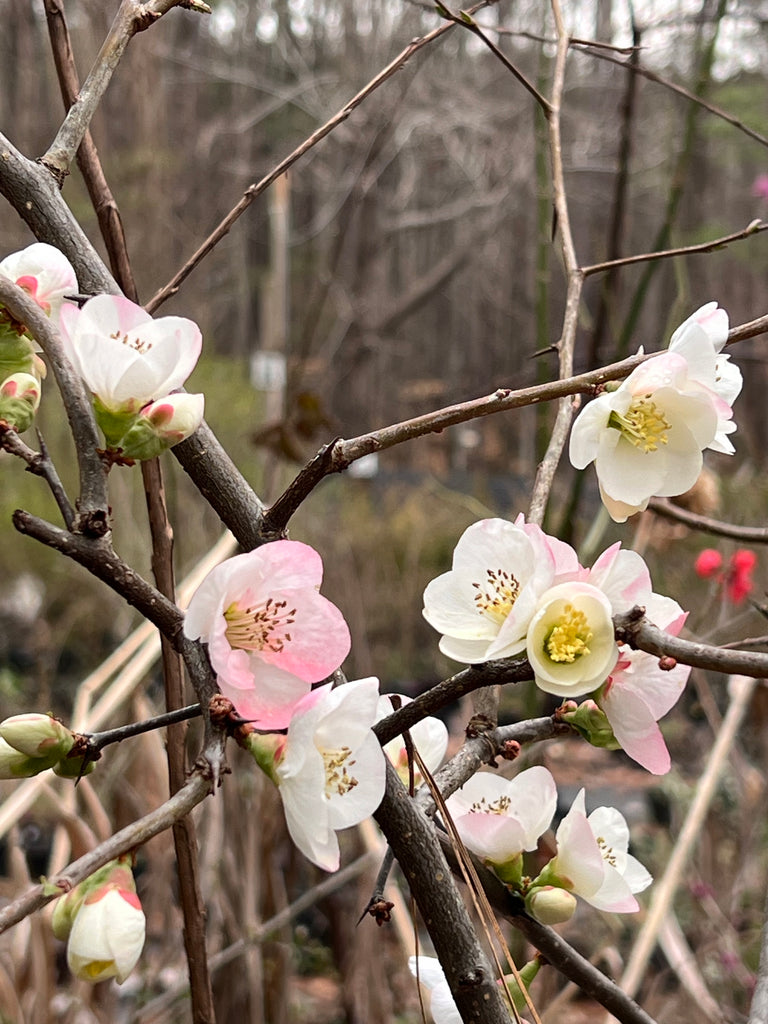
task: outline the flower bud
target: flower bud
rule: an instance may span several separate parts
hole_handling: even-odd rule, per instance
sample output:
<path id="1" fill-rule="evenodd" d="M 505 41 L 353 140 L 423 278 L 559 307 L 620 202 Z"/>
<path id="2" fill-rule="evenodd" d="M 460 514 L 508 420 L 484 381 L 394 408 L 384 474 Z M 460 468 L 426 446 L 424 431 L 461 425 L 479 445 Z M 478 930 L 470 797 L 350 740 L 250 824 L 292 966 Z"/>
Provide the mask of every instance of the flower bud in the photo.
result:
<path id="1" fill-rule="evenodd" d="M 0 723 L 0 737 L 14 749 L 32 758 L 47 757 L 55 755 L 59 758 L 66 757 L 74 744 L 74 735 L 60 722 L 48 714 L 28 713 L 13 716 Z"/>
<path id="2" fill-rule="evenodd" d="M 74 976 L 93 983 L 114 977 L 120 985 L 135 967 L 144 945 L 146 923 L 130 869 L 123 861 L 117 860 L 106 866 L 62 899 L 66 904 L 54 920 L 55 933 L 60 936 L 68 932 L 67 961 Z"/>
<path id="3" fill-rule="evenodd" d="M 45 366 L 35 352 L 33 343 L 28 337 L 22 334 L 6 323 L 0 322 L 0 381 L 12 375 L 19 373 L 28 373 L 37 377 L 41 377 L 40 368 Z"/>
<path id="4" fill-rule="evenodd" d="M 286 743 L 286 736 L 279 734 L 260 734 L 246 724 L 235 731 L 235 738 L 239 745 L 252 756 L 260 768 L 275 784 L 279 786 L 280 781 L 276 771 L 276 767 L 282 756 Z"/>
<path id="5" fill-rule="evenodd" d="M 548 885 L 532 888 L 526 896 L 525 905 L 529 914 L 541 923 L 547 925 L 553 925 L 563 923 L 571 918 L 576 908 L 577 902 L 573 894 L 561 888 Z"/>
<path id="6" fill-rule="evenodd" d="M 95 769 L 95 762 L 92 758 L 88 759 L 84 756 L 66 756 L 57 762 L 53 767 L 53 773 L 62 778 L 79 780 L 82 777 L 90 774 Z"/>
<path id="7" fill-rule="evenodd" d="M 32 777 L 47 769 L 52 768 L 58 759 L 58 754 L 42 757 L 30 757 L 20 752 L 0 738 L 0 779 L 11 780 Z"/>
<path id="8" fill-rule="evenodd" d="M 126 459 L 145 460 L 153 458 L 191 435 L 201 425 L 204 409 L 204 397 L 201 393 L 193 395 L 183 393 L 171 395 L 145 406 L 115 446 L 122 449 L 121 455 Z"/>
<path id="9" fill-rule="evenodd" d="M 594 746 L 613 750 L 621 747 L 614 734 L 607 717 L 594 701 L 590 699 L 560 715 L 561 720 L 566 722 L 573 727 L 589 742 Z"/>
<path id="10" fill-rule="evenodd" d="M 31 426 L 40 401 L 41 391 L 39 380 L 30 373 L 15 373 L 5 379 L 0 386 L 0 419 L 21 433 Z"/>

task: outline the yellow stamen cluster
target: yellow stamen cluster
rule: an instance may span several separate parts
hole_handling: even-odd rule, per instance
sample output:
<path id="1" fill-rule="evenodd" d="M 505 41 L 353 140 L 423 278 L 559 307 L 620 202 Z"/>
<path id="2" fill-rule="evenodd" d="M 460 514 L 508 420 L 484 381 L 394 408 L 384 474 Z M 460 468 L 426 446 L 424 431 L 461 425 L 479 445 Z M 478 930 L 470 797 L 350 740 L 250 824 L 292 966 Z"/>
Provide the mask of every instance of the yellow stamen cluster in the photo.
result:
<path id="1" fill-rule="evenodd" d="M 326 780 L 325 794 L 328 798 L 334 793 L 343 796 L 359 784 L 359 780 L 349 773 L 347 769 L 347 761 L 350 768 L 357 762 L 350 760 L 351 754 L 350 747 L 343 747 L 338 750 L 323 751 L 322 754 L 325 766 Z"/>
<path id="2" fill-rule="evenodd" d="M 612 410 L 607 425 L 620 431 L 626 440 L 646 453 L 656 451 L 659 445 L 668 445 L 667 431 L 671 430 L 671 425 L 649 394 L 634 398 L 625 415 Z"/>
<path id="3" fill-rule="evenodd" d="M 138 337 L 131 339 L 127 334 L 122 334 L 118 331 L 109 336 L 115 340 L 120 340 L 124 344 L 143 355 L 149 352 L 153 346 L 151 342 L 144 341 Z"/>
<path id="4" fill-rule="evenodd" d="M 471 585 L 477 590 L 474 599 L 478 613 L 488 616 L 499 624 L 503 622 L 511 612 L 520 590 L 520 586 L 514 575 L 502 569 L 493 570 L 489 568 L 486 572 L 486 580 L 485 585 L 475 582 Z"/>
<path id="5" fill-rule="evenodd" d="M 612 847 L 608 846 L 603 836 L 597 836 L 596 841 L 601 852 L 603 859 L 614 867 L 617 865 L 617 859 Z"/>
<path id="6" fill-rule="evenodd" d="M 505 815 L 511 806 L 511 799 L 506 795 L 501 795 L 495 800 L 490 802 L 484 797 L 472 804 L 470 811 L 472 813 L 490 813 L 498 815 Z"/>
<path id="7" fill-rule="evenodd" d="M 286 627 L 295 622 L 296 608 L 287 611 L 287 601 L 277 601 L 269 597 L 264 604 L 241 607 L 236 601 L 223 612 L 228 625 L 225 634 L 231 647 L 244 650 L 259 651 L 266 650 L 279 654 L 284 648 L 286 642 L 290 642 L 292 638 Z"/>
<path id="8" fill-rule="evenodd" d="M 565 608 L 556 625 L 551 629 L 544 642 L 544 653 L 553 661 L 559 663 L 572 663 L 581 657 L 590 653 L 589 644 L 593 638 L 593 633 L 589 627 L 585 613 L 574 608 L 573 604 L 567 603 Z"/>

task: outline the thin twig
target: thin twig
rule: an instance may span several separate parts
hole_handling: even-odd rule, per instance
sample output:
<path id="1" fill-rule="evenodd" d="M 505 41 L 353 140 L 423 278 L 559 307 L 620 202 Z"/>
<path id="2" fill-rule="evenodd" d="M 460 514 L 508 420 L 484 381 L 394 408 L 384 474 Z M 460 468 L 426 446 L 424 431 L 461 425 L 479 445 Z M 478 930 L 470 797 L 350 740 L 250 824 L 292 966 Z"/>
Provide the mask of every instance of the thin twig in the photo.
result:
<path id="1" fill-rule="evenodd" d="M 500 388 L 490 395 L 445 407 L 347 440 L 340 440 L 322 449 L 298 475 L 286 491 L 266 513 L 262 527 L 265 536 L 279 536 L 286 526 L 290 517 L 322 479 L 330 473 L 343 471 L 353 462 L 368 454 L 380 451 L 431 433 L 440 433 L 447 427 L 497 413 L 577 394 L 594 394 L 596 388 L 610 380 L 623 378 L 650 356 L 641 354 L 600 369 L 564 379 L 516 390 Z"/>
<path id="2" fill-rule="evenodd" d="M 111 729 L 91 734 L 84 734 L 90 752 L 98 753 L 107 745 L 121 742 L 125 739 L 199 717 L 203 713 L 199 703 L 158 715 L 144 721 L 131 723 Z"/>
<path id="3" fill-rule="evenodd" d="M 5 277 L 0 276 L 0 301 L 17 321 L 24 324 L 43 350 L 52 369 L 64 403 L 75 443 L 79 469 L 80 491 L 78 506 L 77 530 L 86 536 L 101 537 L 109 530 L 106 470 L 98 453 L 100 441 L 89 396 L 79 376 L 64 353 L 56 328 L 37 303 L 22 289 Z"/>
<path id="4" fill-rule="evenodd" d="M 726 537 L 748 543 L 768 543 L 768 528 L 751 527 L 727 523 L 708 517 L 694 513 L 664 498 L 652 498 L 648 507 L 650 511 L 660 516 L 683 524 L 693 529 L 719 536 Z"/>
<path id="5" fill-rule="evenodd" d="M 76 520 L 75 511 L 66 493 L 39 431 L 38 438 L 41 450 L 38 452 L 28 446 L 13 429 L 0 426 L 0 448 L 20 458 L 27 463 L 27 471 L 45 479 L 60 511 L 68 530 L 73 530 Z"/>
<path id="6" fill-rule="evenodd" d="M 558 38 L 550 106 L 547 116 L 554 202 L 567 282 L 567 290 L 562 332 L 558 344 L 560 378 L 569 378 L 573 371 L 573 358 L 583 277 L 579 268 L 571 230 L 563 167 L 560 116 L 569 43 L 558 0 L 551 0 Z M 556 470 L 569 432 L 575 404 L 568 397 L 559 400 L 556 418 L 544 457 L 537 470 L 527 521 L 542 525 Z"/>
<path id="7" fill-rule="evenodd" d="M 599 273 L 618 267 L 641 263 L 700 253 L 708 253 L 723 248 L 732 242 L 737 241 L 768 230 L 768 224 L 758 219 L 753 221 L 743 230 L 704 243 L 653 252 L 638 254 L 587 266 L 580 269 L 585 278 L 594 274 Z"/>
<path id="8" fill-rule="evenodd" d="M 35 886 L 29 891 L 0 910 L 0 934 L 42 907 L 58 896 L 64 894 L 111 860 L 145 843 L 156 835 L 172 826 L 174 822 L 187 814 L 211 792 L 210 770 L 207 765 L 195 770 L 181 790 L 158 808 L 117 832 L 94 850 L 70 864 L 64 871 L 43 883 Z"/>
<path id="9" fill-rule="evenodd" d="M 415 39 L 335 114 L 278 164 L 267 175 L 247 189 L 240 200 L 168 283 L 157 291 L 145 308 L 152 313 L 164 302 L 177 293 L 182 283 L 197 266 L 229 231 L 233 225 L 257 197 L 298 160 L 348 118 L 357 107 L 372 93 L 405 66 L 411 57 L 420 50 L 453 29 L 453 23 L 446 23 L 424 36 Z M 489 5 L 494 0 L 485 0 L 469 9 L 470 14 Z"/>
<path id="10" fill-rule="evenodd" d="M 122 0 L 111 26 L 92 68 L 77 98 L 70 108 L 51 145 L 41 159 L 41 163 L 53 173 L 61 183 L 66 175 L 102 98 L 129 42 L 134 35 L 146 29 L 170 9 L 179 4 L 180 0 Z"/>
<path id="11" fill-rule="evenodd" d="M 459 15 L 455 15 L 438 0 L 435 6 L 439 15 L 449 21 L 470 31 L 485 44 L 503 65 L 523 86 L 547 114 L 552 110 L 551 104 L 526 77 L 487 36 L 480 25 L 465 11 L 461 11 Z"/>
<path id="12" fill-rule="evenodd" d="M 632 648 L 662 657 L 671 658 L 688 665 L 728 674 L 738 674 L 756 678 L 768 678 L 768 653 L 728 649 L 682 639 L 671 635 L 661 630 L 646 619 L 642 608 L 635 608 L 630 611 L 614 617 L 616 637 L 620 643 L 626 643 Z"/>
<path id="13" fill-rule="evenodd" d="M 728 123 L 762 145 L 768 147 L 768 138 L 746 125 L 740 120 L 702 98 L 679 85 L 636 62 L 620 60 L 605 52 L 595 52 L 592 48 L 595 44 L 573 39 L 573 44 L 577 52 L 615 64 L 658 84 L 683 97 L 690 102 L 698 105 L 712 114 Z"/>

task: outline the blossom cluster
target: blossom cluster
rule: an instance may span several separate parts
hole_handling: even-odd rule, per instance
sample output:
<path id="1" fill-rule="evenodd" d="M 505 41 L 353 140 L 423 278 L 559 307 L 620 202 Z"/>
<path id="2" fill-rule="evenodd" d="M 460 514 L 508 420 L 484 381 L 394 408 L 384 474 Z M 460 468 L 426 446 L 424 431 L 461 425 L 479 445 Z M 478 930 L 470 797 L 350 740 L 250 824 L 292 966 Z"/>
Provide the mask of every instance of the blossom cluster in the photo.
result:
<path id="1" fill-rule="evenodd" d="M 632 912 L 640 909 L 634 894 L 644 890 L 652 881 L 651 876 L 628 851 L 629 831 L 623 816 L 614 808 L 600 807 L 587 816 L 585 806 L 585 790 L 580 790 L 555 834 L 557 853 L 533 878 L 525 871 L 524 854 L 537 849 L 539 839 L 548 829 L 557 807 L 557 793 L 554 780 L 547 768 L 536 766 L 521 772 L 510 781 L 486 771 L 475 775 L 447 800 L 447 808 L 465 846 L 488 863 L 504 882 L 525 900 L 528 911 L 542 923 L 553 924 L 568 920 L 574 912 L 576 895 L 600 910 L 612 912 Z"/>
<path id="2" fill-rule="evenodd" d="M 379 696 L 377 679 L 370 677 L 335 687 L 330 683 L 312 689 L 312 685 L 329 677 L 341 664 L 350 650 L 350 633 L 340 610 L 318 593 L 322 578 L 321 556 L 306 544 L 282 539 L 228 560 L 212 570 L 193 596 L 185 620 L 185 635 L 207 642 L 209 657 L 220 689 L 246 722 L 237 737 L 279 788 L 291 838 L 310 860 L 326 870 L 335 870 L 340 860 L 336 831 L 361 822 L 377 808 L 385 790 L 385 756 L 370 726 L 392 710 Z M 448 739 L 445 727 L 431 719 L 413 732 L 416 743 L 424 743 L 424 756 L 433 767 L 442 759 Z M 392 761 L 400 768 L 400 748 L 391 750 Z M 285 736 L 273 731 L 287 729 Z"/>
<path id="3" fill-rule="evenodd" d="M 120 296 L 100 295 L 86 301 L 82 309 L 67 297 L 77 292 L 78 284 L 74 269 L 62 253 L 46 243 L 36 243 L 0 261 L 0 274 L 28 292 L 60 331 L 63 349 L 93 396 L 95 416 L 114 459 L 125 463 L 152 458 L 194 432 L 203 420 L 204 396 L 177 393 L 195 366 L 201 350 L 202 339 L 198 326 L 186 318 L 168 317 L 155 320 L 139 306 Z M 26 328 L 0 308 L 0 420 L 20 432 L 30 428 L 39 404 L 45 367 Z"/>
<path id="4" fill-rule="evenodd" d="M 728 435 L 735 430 L 732 407 L 742 388 L 741 372 L 722 351 L 728 338 L 728 315 L 712 301 L 694 312 L 673 334 L 667 351 L 654 356 L 636 368 L 620 385 L 607 385 L 604 392 L 586 406 L 574 422 L 570 442 L 570 460 L 580 470 L 594 461 L 603 503 L 614 521 L 620 522 L 645 509 L 653 496 L 677 496 L 692 488 L 701 473 L 704 449 L 730 454 L 735 451 Z"/>
<path id="5" fill-rule="evenodd" d="M 670 767 L 669 755 L 657 722 L 679 699 L 690 671 L 687 666 L 660 667 L 658 658 L 615 643 L 613 616 L 640 605 L 658 626 L 677 636 L 687 617 L 676 601 L 653 592 L 648 569 L 640 555 L 615 544 L 600 555 L 591 568 L 582 567 L 573 548 L 520 517 L 514 522 L 494 518 L 477 522 L 465 530 L 454 551 L 452 569 L 429 583 L 424 594 L 424 617 L 442 635 L 439 646 L 445 655 L 463 663 L 478 663 L 526 653 L 539 688 L 567 700 L 564 717 L 597 746 L 622 747 L 630 757 L 655 774 L 664 774 Z M 572 698 L 589 697 L 578 710 Z"/>

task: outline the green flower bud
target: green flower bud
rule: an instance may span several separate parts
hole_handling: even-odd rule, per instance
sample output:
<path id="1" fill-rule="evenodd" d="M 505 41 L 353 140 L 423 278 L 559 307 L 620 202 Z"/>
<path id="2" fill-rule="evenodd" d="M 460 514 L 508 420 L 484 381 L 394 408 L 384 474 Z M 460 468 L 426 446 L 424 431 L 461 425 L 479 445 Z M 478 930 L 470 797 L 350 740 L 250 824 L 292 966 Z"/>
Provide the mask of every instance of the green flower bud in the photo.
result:
<path id="1" fill-rule="evenodd" d="M 39 380 L 30 373 L 15 373 L 5 379 L 0 387 L 0 419 L 21 433 L 28 429 L 31 425 L 40 402 L 41 390 Z"/>
<path id="2" fill-rule="evenodd" d="M 0 779 L 11 780 L 31 777 L 54 766 L 58 760 L 58 753 L 45 757 L 30 757 L 20 752 L 0 738 Z"/>
<path id="3" fill-rule="evenodd" d="M 589 742 L 594 746 L 612 750 L 621 749 L 621 744 L 617 741 L 610 724 L 605 714 L 594 701 L 590 699 L 577 706 L 574 710 L 565 712 L 560 715 L 561 720 L 566 722 L 573 727 Z"/>
<path id="4" fill-rule="evenodd" d="M 14 749 L 32 758 L 56 756 L 60 758 L 66 756 L 74 745 L 74 735 L 60 722 L 48 714 L 28 713 L 10 717 L 0 723 L 0 737 Z"/>
<path id="5" fill-rule="evenodd" d="M 575 896 L 567 890 L 553 886 L 547 885 L 545 886 L 536 886 L 530 889 L 525 899 L 525 906 L 529 914 L 541 923 L 547 925 L 559 924 L 569 920 L 575 911 L 577 903 Z"/>

